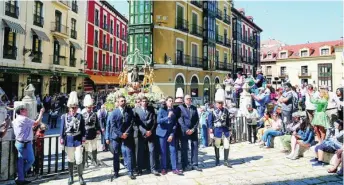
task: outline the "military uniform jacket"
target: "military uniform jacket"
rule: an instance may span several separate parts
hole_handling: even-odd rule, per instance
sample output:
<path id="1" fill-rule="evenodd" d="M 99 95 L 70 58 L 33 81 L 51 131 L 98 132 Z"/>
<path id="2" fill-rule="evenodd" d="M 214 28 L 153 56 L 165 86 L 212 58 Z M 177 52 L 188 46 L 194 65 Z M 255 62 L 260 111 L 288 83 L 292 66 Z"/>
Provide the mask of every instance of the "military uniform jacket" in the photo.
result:
<path id="1" fill-rule="evenodd" d="M 100 131 L 100 127 L 98 117 L 96 113 L 95 112 L 91 112 L 89 113 L 86 111 L 82 113 L 85 123 L 85 128 L 86 132 L 85 134 L 86 140 L 91 140 L 95 139 L 97 135 L 97 131 Z"/>
<path id="2" fill-rule="evenodd" d="M 222 134 L 224 134 L 226 138 L 230 136 L 230 124 L 231 116 L 229 112 L 226 108 L 224 108 L 221 110 L 216 108 L 215 110 L 211 112 L 208 116 L 208 124 L 209 128 L 213 129 L 214 137 L 218 138 L 222 138 Z"/>
<path id="3" fill-rule="evenodd" d="M 133 138 L 133 132 L 134 116 L 133 112 L 131 108 L 125 107 L 122 114 L 120 109 L 118 108 L 117 108 L 111 113 L 111 117 L 110 126 L 109 124 L 110 129 L 106 132 L 108 132 L 108 137 L 106 138 L 113 140 L 118 140 L 116 141 L 122 140 L 121 137 L 124 134 L 122 133 L 126 133 L 128 134 L 128 138 L 125 140 L 129 140 L 132 136 Z"/>
<path id="4" fill-rule="evenodd" d="M 85 137 L 85 125 L 83 116 L 81 114 L 77 113 L 73 116 L 68 113 L 65 114 L 61 116 L 61 121 L 60 138 L 64 138 L 64 145 L 68 147 L 76 147 L 82 145 L 82 138 Z"/>
<path id="5" fill-rule="evenodd" d="M 142 107 L 140 108 L 136 108 L 135 115 L 135 122 L 137 123 L 140 133 L 139 135 L 143 137 L 145 137 L 145 135 L 147 131 L 151 131 L 153 135 L 155 134 L 155 130 L 157 125 L 156 118 L 156 116 L 154 108 L 150 106 L 149 105 L 145 111 Z M 151 135 L 149 138 L 153 138 Z"/>

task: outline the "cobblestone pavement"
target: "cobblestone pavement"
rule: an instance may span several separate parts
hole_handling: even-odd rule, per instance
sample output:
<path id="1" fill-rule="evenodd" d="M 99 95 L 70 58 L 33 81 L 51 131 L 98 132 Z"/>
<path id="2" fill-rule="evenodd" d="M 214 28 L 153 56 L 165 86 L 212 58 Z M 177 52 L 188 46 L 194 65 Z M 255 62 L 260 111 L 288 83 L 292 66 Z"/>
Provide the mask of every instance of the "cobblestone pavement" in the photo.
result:
<path id="1" fill-rule="evenodd" d="M 228 168 L 224 166 L 214 167 L 215 160 L 213 147 L 200 149 L 199 156 L 200 165 L 203 169 L 203 172 L 191 171 L 185 172 L 183 177 L 175 175 L 170 172 L 164 176 L 156 176 L 149 174 L 141 175 L 135 180 L 130 180 L 123 168 L 120 173 L 122 176 L 110 183 L 110 176 L 112 172 L 112 167 L 111 153 L 100 153 L 99 156 L 109 167 L 99 168 L 95 169 L 91 167 L 84 172 L 84 178 L 88 185 L 109 184 L 128 185 L 141 184 L 157 185 L 170 184 L 197 185 L 204 184 L 209 185 L 214 184 L 218 185 L 233 184 L 293 184 L 297 185 L 310 184 L 343 184 L 343 178 L 336 175 L 329 175 L 326 170 L 331 166 L 319 167 L 312 167 L 309 161 L 310 157 L 306 157 L 293 161 L 285 158 L 285 154 L 281 153 L 275 149 L 264 149 L 257 146 L 246 143 L 231 144 L 230 157 L 233 168 Z M 67 175 L 59 175 L 51 178 L 40 181 L 36 181 L 35 184 L 50 185 L 67 185 Z M 223 158 L 223 149 L 219 153 Z M 75 176 L 75 184 L 79 184 Z"/>

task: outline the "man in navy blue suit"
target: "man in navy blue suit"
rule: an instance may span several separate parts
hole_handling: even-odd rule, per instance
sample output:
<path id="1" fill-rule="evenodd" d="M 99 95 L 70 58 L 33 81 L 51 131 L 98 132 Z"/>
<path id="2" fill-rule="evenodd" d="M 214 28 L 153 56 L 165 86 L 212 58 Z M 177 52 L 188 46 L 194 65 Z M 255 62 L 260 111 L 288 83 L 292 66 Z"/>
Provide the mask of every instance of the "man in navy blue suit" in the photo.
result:
<path id="1" fill-rule="evenodd" d="M 137 124 L 139 128 L 138 141 L 138 158 L 137 162 L 138 170 L 138 175 L 142 174 L 143 165 L 145 160 L 144 158 L 145 154 L 145 149 L 148 148 L 149 150 L 149 157 L 151 173 L 155 175 L 159 175 L 160 174 L 156 171 L 155 160 L 155 140 L 156 118 L 156 114 L 154 109 L 152 106 L 148 106 L 148 98 L 144 96 L 141 100 L 141 107 L 137 108 L 135 112 L 135 121 Z"/>
<path id="2" fill-rule="evenodd" d="M 159 109 L 158 114 L 158 123 L 156 131 L 156 135 L 158 136 L 160 145 L 161 159 L 161 174 L 166 176 L 167 172 L 167 147 L 168 146 L 170 154 L 170 159 L 172 168 L 172 172 L 175 174 L 179 175 L 183 174 L 177 169 L 176 152 L 176 145 L 175 134 L 177 125 L 176 124 L 176 116 L 174 112 L 173 105 L 173 99 L 170 95 L 163 104 L 163 106 Z"/>
<path id="3" fill-rule="evenodd" d="M 133 173 L 132 162 L 132 152 L 134 143 L 133 134 L 133 129 L 134 115 L 132 109 L 126 106 L 126 100 L 124 96 L 120 96 L 118 99 L 118 107 L 111 114 L 112 118 L 110 124 L 107 125 L 106 132 L 106 140 L 107 144 L 111 144 L 114 150 L 113 157 L 114 176 L 110 179 L 115 179 L 119 177 L 119 147 L 121 147 L 122 153 L 128 172 L 128 174 L 131 179 L 136 179 Z"/>
<path id="4" fill-rule="evenodd" d="M 198 130 L 199 118 L 197 110 L 197 108 L 191 104 L 192 100 L 190 95 L 186 95 L 184 99 L 184 104 L 178 106 L 176 111 L 177 111 L 178 122 L 181 128 L 181 132 L 182 158 L 182 166 L 183 170 L 189 170 L 188 163 L 188 143 L 190 140 L 191 144 L 191 169 L 193 170 L 202 171 L 202 169 L 198 167 Z"/>

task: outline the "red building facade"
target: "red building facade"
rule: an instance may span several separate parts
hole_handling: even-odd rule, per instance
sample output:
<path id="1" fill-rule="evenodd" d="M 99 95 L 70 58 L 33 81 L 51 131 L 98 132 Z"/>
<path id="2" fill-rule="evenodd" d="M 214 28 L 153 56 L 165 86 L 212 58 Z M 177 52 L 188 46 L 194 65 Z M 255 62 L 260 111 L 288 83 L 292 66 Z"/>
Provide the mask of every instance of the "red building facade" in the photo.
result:
<path id="1" fill-rule="evenodd" d="M 128 43 L 127 42 L 127 30 L 128 20 L 122 15 L 111 5 L 107 1 L 89 0 L 88 3 L 87 21 L 86 40 L 85 54 L 87 63 L 85 65 L 85 71 L 90 77 L 89 79 L 85 79 L 84 86 L 86 91 L 98 90 L 105 89 L 109 89 L 118 84 L 118 75 L 122 70 L 123 62 L 127 54 Z"/>

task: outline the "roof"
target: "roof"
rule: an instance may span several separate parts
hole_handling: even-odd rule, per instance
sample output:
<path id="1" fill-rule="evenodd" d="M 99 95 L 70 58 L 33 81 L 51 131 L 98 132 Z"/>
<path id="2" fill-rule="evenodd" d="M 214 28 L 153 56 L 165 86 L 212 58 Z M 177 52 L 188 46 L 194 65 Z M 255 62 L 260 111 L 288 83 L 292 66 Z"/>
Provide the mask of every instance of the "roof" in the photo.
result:
<path id="1" fill-rule="evenodd" d="M 269 39 L 267 40 L 261 41 L 261 62 L 274 61 L 276 61 L 277 57 L 277 54 L 280 48 L 285 45 L 284 43 L 275 39 Z M 272 55 L 272 57 L 270 58 L 267 57 L 268 53 L 271 53 Z"/>
<path id="2" fill-rule="evenodd" d="M 239 10 L 233 7 L 231 8 L 232 12 L 239 16 L 243 19 L 249 24 L 255 28 L 260 32 L 264 31 L 257 25 L 244 15 L 243 16 L 240 12 L 240 10 L 243 11 L 245 10 L 243 8 L 239 9 Z M 251 17 L 253 18 L 252 15 Z"/>
<path id="3" fill-rule="evenodd" d="M 124 21 L 128 24 L 128 19 L 114 8 L 112 5 L 105 0 L 100 0 L 100 2 L 108 8 L 118 16 Z"/>
<path id="4" fill-rule="evenodd" d="M 334 53 L 333 47 L 337 45 L 341 45 L 339 44 L 344 42 L 341 40 L 334 40 L 336 41 L 331 41 L 319 42 L 302 44 L 294 45 L 284 46 L 279 49 L 279 51 L 287 50 L 289 53 L 288 59 L 289 58 L 299 58 L 299 51 L 304 48 L 308 48 L 310 52 L 309 57 L 315 57 L 320 56 L 320 48 L 324 46 L 330 46 L 330 55 L 333 55 Z"/>

